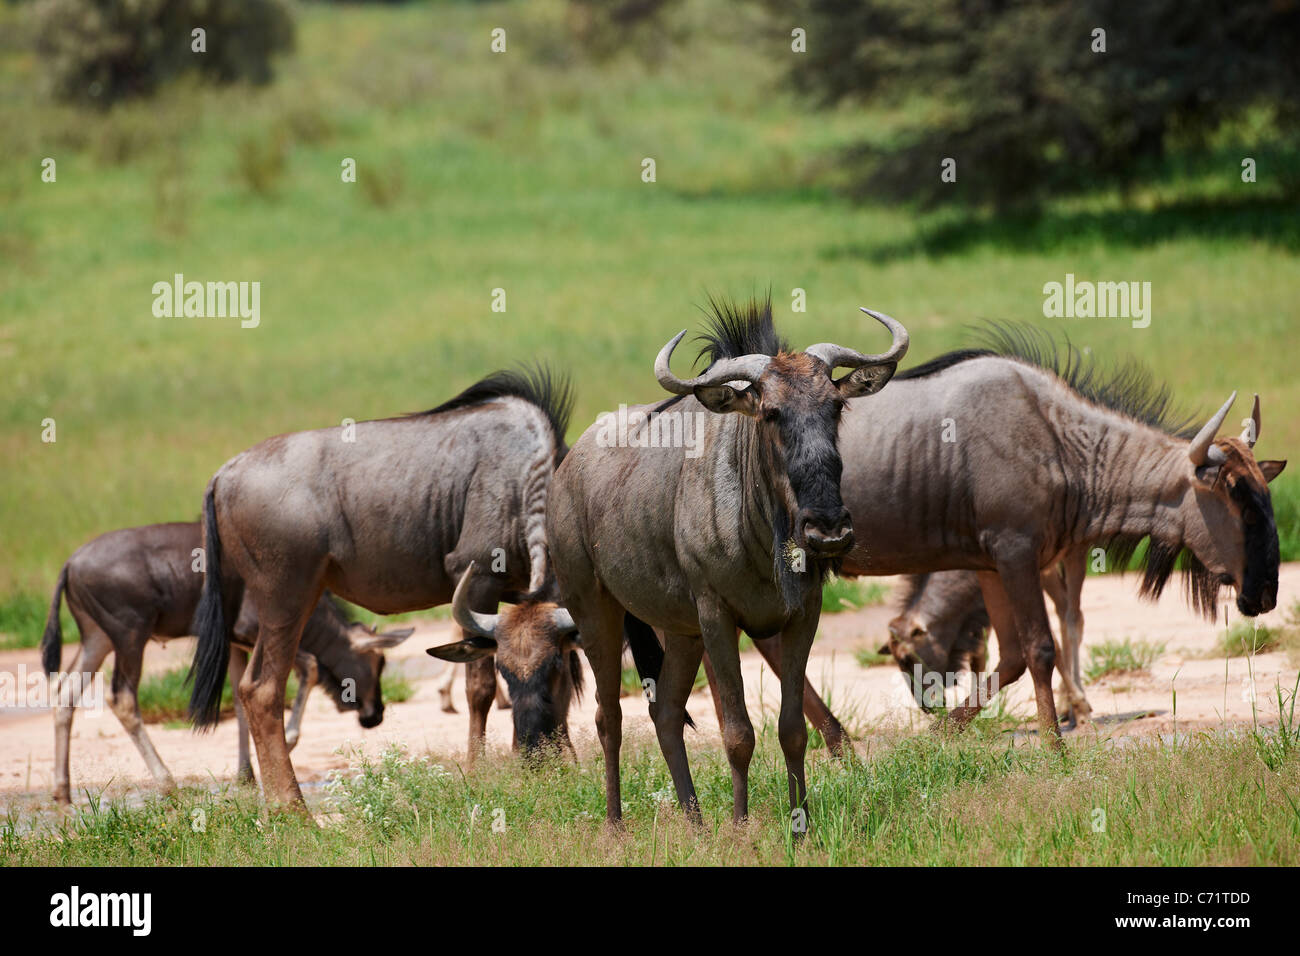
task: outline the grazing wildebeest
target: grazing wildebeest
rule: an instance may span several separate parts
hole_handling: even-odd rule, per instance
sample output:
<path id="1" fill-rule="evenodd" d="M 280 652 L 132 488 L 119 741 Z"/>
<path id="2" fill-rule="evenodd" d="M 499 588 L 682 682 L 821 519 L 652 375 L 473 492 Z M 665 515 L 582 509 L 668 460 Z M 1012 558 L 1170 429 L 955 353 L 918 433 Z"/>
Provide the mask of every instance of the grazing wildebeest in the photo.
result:
<path id="1" fill-rule="evenodd" d="M 569 388 L 541 368 L 533 373 L 497 372 L 428 412 L 335 428 L 287 434 L 272 438 L 232 458 L 211 478 L 203 500 L 207 571 L 197 619 L 199 638 L 191 713 L 197 727 L 212 724 L 225 672 L 225 636 L 239 595 L 247 591 L 257 606 L 261 623 L 250 663 L 237 689 L 249 718 L 268 801 L 303 806 L 275 702 L 282 694 L 304 621 L 323 588 L 379 613 L 410 611 L 447 603 L 471 562 L 484 571 L 467 584 L 469 608 L 493 614 L 503 596 L 532 605 L 547 580 L 543 518 L 550 479 L 565 452 L 564 435 L 571 400 Z M 487 655 L 468 664 L 469 759 L 482 747 L 486 719 L 496 688 L 493 659 Z M 517 698 L 511 708 L 518 741 L 533 741 L 546 717 Z M 555 628 L 521 632 L 520 640 L 557 636 Z M 559 660 L 565 653 L 558 639 L 546 651 Z"/>
<path id="2" fill-rule="evenodd" d="M 951 675 L 968 668 L 972 674 L 982 674 L 986 669 L 988 616 L 976 571 L 942 571 L 908 576 L 898 615 L 888 623 L 890 638 L 880 651 L 891 655 L 911 683 L 917 703 L 927 712 L 932 704 L 918 680 L 918 673 Z M 1087 549 L 1078 549 L 1067 554 L 1058 565 L 1042 573 L 1043 590 L 1053 601 L 1061 628 L 1055 665 L 1062 678 L 1064 702 L 1062 723 L 1068 730 L 1091 711 L 1084 695 L 1080 659 L 1083 623 L 1079 597 L 1086 572 Z"/>
<path id="3" fill-rule="evenodd" d="M 883 355 L 868 355 L 826 343 L 793 353 L 773 329 L 769 302 L 741 308 L 714 302 L 711 330 L 704 337 L 710 367 L 698 377 L 682 381 L 668 366 L 683 330 L 657 356 L 656 378 L 676 398 L 603 416 L 578 441 L 556 473 L 546 514 L 547 538 L 561 601 L 575 620 L 596 681 L 598 732 L 604 753 L 607 820 L 617 826 L 621 819 L 619 752 L 621 744 L 620 663 L 626 616 L 664 631 L 663 666 L 657 677 L 653 718 L 680 804 L 694 822 L 701 818 L 683 741 L 686 702 L 704 651 L 708 650 L 721 692 L 725 719 L 723 738 L 732 773 L 735 821 L 747 817 L 747 774 L 755 737 L 746 712 L 738 650 L 738 629 L 760 638 L 782 634 L 782 699 L 778 731 L 788 770 L 791 809 L 805 808 L 803 691 L 805 665 L 820 613 L 822 576 L 853 542 L 853 528 L 839 492 L 838 418 L 847 399 L 876 392 L 888 381 L 907 347 L 907 332 L 890 317 L 870 313 L 893 333 L 893 347 Z M 853 369 L 836 382 L 835 368 Z"/>
<path id="4" fill-rule="evenodd" d="M 64 596 L 81 633 L 81 643 L 69 673 L 92 674 L 114 653 L 111 707 L 140 752 L 156 782 L 165 789 L 175 788 L 174 780 L 156 752 L 142 724 L 137 695 L 145 646 L 152 639 L 164 640 L 193 634 L 192 623 L 202 587 L 202 573 L 194 569 L 195 554 L 202 546 L 199 522 L 158 524 L 118 530 L 101 535 L 76 550 L 60 572 L 41 644 L 43 668 L 48 675 L 60 672 L 62 645 L 60 606 Z M 324 597 L 312 612 L 295 665 L 300 681 L 289 728 L 296 744 L 306 698 L 316 683 L 324 683 L 341 709 L 358 709 L 364 719 L 383 712 L 379 678 L 384 664 L 383 651 L 410 635 L 409 629 L 379 635 L 359 624 L 349 623 L 331 601 Z M 70 801 L 69 749 L 76 700 L 61 698 L 55 709 L 55 800 Z M 250 646 L 257 630 L 256 609 L 244 600 L 233 636 L 236 645 Z M 239 777 L 252 779 L 245 723 L 237 705 L 239 720 Z M 231 670 L 242 669 L 242 650 L 237 649 Z M 344 695 L 343 680 L 353 682 Z"/>
<path id="5" fill-rule="evenodd" d="M 844 557 L 842 573 L 864 575 L 961 569 L 977 571 L 986 609 L 999 640 L 998 687 L 1008 686 L 1028 668 L 1033 679 L 1041 735 L 1061 744 L 1050 680 L 1056 655 L 1043 597 L 1041 572 L 1075 549 L 1105 546 L 1116 566 L 1124 567 L 1141 540 L 1149 538 L 1141 594 L 1158 597 L 1182 556 L 1186 596 L 1196 610 L 1212 620 L 1221 585 L 1236 587 L 1238 611 L 1250 617 L 1275 607 L 1279 559 L 1277 532 L 1267 485 L 1284 467 L 1284 461 L 1256 461 L 1251 450 L 1260 430 L 1257 396 L 1247 440 L 1215 437 L 1235 398 L 1235 393 L 1200 430 L 1191 431 L 1171 413 L 1168 389 L 1154 387 L 1145 372 L 1130 363 L 1107 376 L 1068 344 L 1064 352 L 1029 330 L 995 328 L 988 332 L 991 348 L 952 352 L 898 375 L 881 396 L 846 411 L 839 438 L 844 451 L 843 498 L 856 525 L 872 528 L 871 537 Z M 951 714 L 958 727 L 973 719 L 990 688 L 986 680 L 977 696 Z"/>

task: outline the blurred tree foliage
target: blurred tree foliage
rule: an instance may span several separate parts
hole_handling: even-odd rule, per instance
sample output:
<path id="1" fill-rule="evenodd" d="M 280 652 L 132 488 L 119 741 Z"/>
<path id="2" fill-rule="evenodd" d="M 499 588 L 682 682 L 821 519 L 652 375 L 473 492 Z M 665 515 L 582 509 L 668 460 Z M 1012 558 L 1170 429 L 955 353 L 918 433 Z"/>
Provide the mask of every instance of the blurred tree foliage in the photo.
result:
<path id="1" fill-rule="evenodd" d="M 672 15 L 680 10 L 683 0 L 570 0 L 567 19 L 570 33 L 587 58 L 598 62 L 608 60 L 626 48 L 644 62 L 654 64 L 661 62 L 669 49 L 684 40 L 684 28 L 672 21 Z"/>
<path id="2" fill-rule="evenodd" d="M 1033 206 L 1046 195 L 1106 181 L 1124 184 L 1172 145 L 1199 147 L 1224 123 L 1260 106 L 1273 111 L 1272 130 L 1286 140 L 1300 130 L 1300 0 L 928 0 L 761 0 L 776 21 L 807 29 L 807 54 L 795 57 L 790 80 L 823 105 L 868 101 L 918 106 L 918 117 L 890 142 L 859 146 L 850 152 L 862 194 L 881 199 L 934 201 L 953 198 L 1000 207 Z M 957 160 L 959 190 L 940 180 L 940 162 L 945 156 Z M 1101 41 L 1095 30 L 1104 30 L 1105 52 L 1093 50 Z"/>
<path id="3" fill-rule="evenodd" d="M 54 95 L 61 99 L 105 108 L 122 99 L 151 95 L 162 83 L 190 70 L 217 83 L 244 81 L 262 85 L 272 79 L 272 55 L 293 48 L 294 24 L 288 0 L 42 0 L 33 6 L 35 44 Z M 203 28 L 205 53 L 192 50 L 192 30 Z"/>

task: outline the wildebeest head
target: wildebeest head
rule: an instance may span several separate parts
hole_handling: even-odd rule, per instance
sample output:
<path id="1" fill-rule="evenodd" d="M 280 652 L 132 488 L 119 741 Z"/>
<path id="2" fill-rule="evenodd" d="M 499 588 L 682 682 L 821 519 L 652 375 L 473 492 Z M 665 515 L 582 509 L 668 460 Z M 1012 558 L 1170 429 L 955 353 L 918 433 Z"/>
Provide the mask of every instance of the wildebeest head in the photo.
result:
<path id="1" fill-rule="evenodd" d="M 947 684 L 960 671 L 967 668 L 974 670 L 982 667 L 984 644 L 989 621 L 976 578 L 960 572 L 940 572 L 912 576 L 899 614 L 889 622 L 890 640 L 879 652 L 891 654 L 913 688 L 915 699 L 927 712 L 931 707 L 920 683 L 926 674 L 939 673 L 941 683 Z"/>
<path id="2" fill-rule="evenodd" d="M 1252 450 L 1260 432 L 1260 406 L 1257 394 L 1244 440 L 1234 437 L 1214 438 L 1236 397 L 1235 392 L 1191 441 L 1187 452 L 1194 472 L 1190 493 L 1179 506 L 1184 543 L 1195 559 L 1190 583 L 1198 606 L 1212 613 L 1219 585 L 1236 586 L 1238 611 L 1252 617 L 1276 607 L 1280 545 L 1268 485 L 1285 467 L 1286 461 L 1256 461 Z M 1178 550 L 1153 541 L 1150 548 L 1158 554 L 1148 560 L 1148 578 L 1165 563 L 1171 570 Z"/>
<path id="3" fill-rule="evenodd" d="M 514 730 L 513 747 L 529 757 L 538 756 L 543 749 L 567 742 L 567 717 L 573 699 L 581 694 L 583 680 L 577 629 L 569 612 L 552 601 L 530 597 L 515 605 L 507 605 L 498 613 L 479 613 L 469 607 L 469 583 L 475 569 L 472 563 L 458 583 L 453 599 L 453 618 L 469 636 L 460 642 L 427 649 L 430 655 L 459 664 L 495 655 L 495 667 L 505 681 L 509 692 Z"/>
<path id="4" fill-rule="evenodd" d="M 409 627 L 380 633 L 360 622 L 344 622 L 346 641 L 333 641 L 328 648 L 312 651 L 317 657 L 319 682 L 328 690 L 339 711 L 357 710 L 359 723 L 368 730 L 382 723 L 384 708 L 381 689 L 381 679 L 385 664 L 385 650 L 396 646 L 409 637 L 415 629 Z"/>
<path id="5" fill-rule="evenodd" d="M 671 372 L 670 359 L 685 330 L 666 344 L 656 360 L 655 374 L 662 387 L 677 395 L 693 395 L 711 413 L 740 413 L 755 419 L 770 480 L 783 500 L 795 544 L 815 558 L 833 558 L 847 552 L 853 545 L 853 524 L 839 494 L 842 464 L 838 446 L 838 422 L 847 399 L 875 393 L 889 381 L 908 347 L 908 334 L 901 324 L 886 315 L 862 309 L 890 330 L 894 340 L 887 354 L 869 355 L 831 343 L 814 344 L 801 353 L 778 347 L 771 353 L 729 355 L 715 347 L 714 360 L 704 373 L 686 381 Z M 739 324 L 764 322 L 770 332 L 770 302 L 760 317 L 755 306 L 748 317 L 718 308 L 714 340 Z M 853 370 L 837 380 L 832 377 L 837 367 Z"/>

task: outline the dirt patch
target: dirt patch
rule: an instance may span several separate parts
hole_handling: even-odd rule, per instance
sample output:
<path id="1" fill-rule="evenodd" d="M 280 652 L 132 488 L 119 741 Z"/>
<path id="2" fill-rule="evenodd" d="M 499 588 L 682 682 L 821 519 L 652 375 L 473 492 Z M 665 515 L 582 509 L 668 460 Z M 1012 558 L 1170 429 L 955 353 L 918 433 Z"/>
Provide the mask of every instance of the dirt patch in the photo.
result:
<path id="1" fill-rule="evenodd" d="M 1297 665 L 1284 651 L 1230 660 L 1213 654 L 1224 626 L 1201 621 L 1188 610 L 1174 586 L 1157 605 L 1136 598 L 1137 576 L 1090 579 L 1083 593 L 1086 663 L 1089 644 L 1107 639 L 1133 639 L 1164 645 L 1164 650 L 1146 672 L 1107 677 L 1085 687 L 1095 718 L 1074 732 L 1079 735 L 1130 736 L 1251 723 L 1253 705 L 1261 723 L 1277 723 L 1276 685 L 1288 691 L 1296 684 Z M 341 713 L 319 692 L 312 696 L 293 761 L 302 782 L 320 782 L 331 769 L 347 767 L 346 751 L 357 746 L 376 753 L 393 743 L 459 760 L 465 753 L 467 729 L 462 680 L 458 680 L 455 695 L 460 714 L 442 714 L 435 684 L 445 664 L 426 655 L 425 648 L 454 640 L 449 621 L 418 623 L 415 635 L 390 654 L 390 667 L 400 668 L 416 690 L 408 701 L 387 706 L 382 726 L 363 731 L 352 714 Z M 864 728 L 884 722 L 926 731 L 931 719 L 919 712 L 894 666 L 863 668 L 853 659 L 856 649 L 878 647 L 893 610 L 882 605 L 824 617 L 809 665 L 809 677 L 849 726 Z M 99 715 L 79 714 L 72 733 L 72 787 L 135 796 L 152 785 L 142 760 L 110 710 Z M 0 805 L 38 801 L 50 793 L 53 780 L 53 720 L 49 711 L 0 710 Z M 202 736 L 186 728 L 152 725 L 147 729 L 161 756 L 180 782 L 206 784 L 232 779 L 236 763 L 236 727 L 232 719 Z M 779 703 L 779 685 L 756 651 L 744 655 L 743 669 L 752 720 L 774 717 Z M 191 639 L 150 646 L 145 662 L 146 671 L 163 671 L 188 664 L 194 648 Z M 1259 619 L 1262 625 L 1283 626 L 1291 603 L 1300 595 L 1300 563 L 1282 567 L 1278 609 Z M 716 743 L 719 731 L 707 689 L 693 696 L 689 708 L 703 738 Z M 594 702 L 589 693 L 571 714 L 574 742 L 593 739 Z M 510 713 L 493 710 L 488 723 L 489 747 L 505 751 L 511 743 Z M 1032 688 L 1027 675 L 1007 691 L 1007 706 L 1014 714 L 1033 715 Z M 38 670 L 40 659 L 36 650 L 0 651 L 0 671 Z M 637 696 L 623 699 L 626 728 L 648 723 L 646 703 Z"/>

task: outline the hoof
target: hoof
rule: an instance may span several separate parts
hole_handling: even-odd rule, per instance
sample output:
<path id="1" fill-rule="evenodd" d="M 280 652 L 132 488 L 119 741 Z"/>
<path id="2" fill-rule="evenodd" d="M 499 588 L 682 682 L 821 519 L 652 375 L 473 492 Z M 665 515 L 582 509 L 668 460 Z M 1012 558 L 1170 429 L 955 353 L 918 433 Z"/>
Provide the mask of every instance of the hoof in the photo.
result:
<path id="1" fill-rule="evenodd" d="M 70 791 L 70 787 L 59 787 L 54 791 L 53 798 L 55 803 L 62 807 L 67 807 L 71 805 Z"/>
<path id="2" fill-rule="evenodd" d="M 456 709 L 452 704 L 448 703 L 444 703 L 441 707 L 442 713 L 455 714 L 459 712 Z"/>

